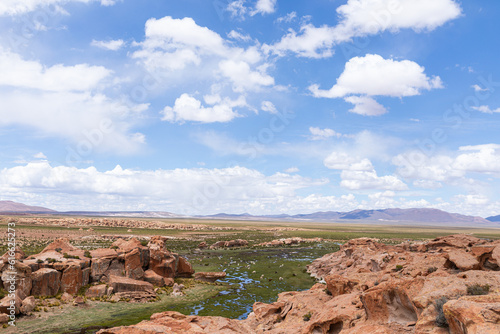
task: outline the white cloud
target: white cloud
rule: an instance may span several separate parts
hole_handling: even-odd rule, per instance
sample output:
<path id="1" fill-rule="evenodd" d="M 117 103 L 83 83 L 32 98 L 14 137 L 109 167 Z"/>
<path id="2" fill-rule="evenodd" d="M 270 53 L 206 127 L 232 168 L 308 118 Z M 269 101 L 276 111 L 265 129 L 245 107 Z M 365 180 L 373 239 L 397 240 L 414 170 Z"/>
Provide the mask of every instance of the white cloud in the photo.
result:
<path id="1" fill-rule="evenodd" d="M 233 1 L 229 2 L 227 8 L 226 6 L 226 10 L 230 12 L 232 17 L 236 17 L 242 19 L 243 19 L 245 15 L 248 11 L 248 8 L 244 5 L 246 0 L 235 0 L 237 1 Z"/>
<path id="2" fill-rule="evenodd" d="M 336 84 L 329 90 L 320 90 L 316 84 L 310 87 L 315 97 L 338 98 L 354 94 L 359 95 L 401 97 L 419 95 L 422 90 L 429 90 L 442 87 L 441 79 L 437 76 L 430 78 L 424 73 L 425 69 L 413 61 L 405 60 L 399 61 L 391 59 L 385 59 L 379 55 L 373 54 L 368 54 L 363 57 L 356 57 L 352 58 L 346 63 L 344 71 L 337 80 Z"/>
<path id="3" fill-rule="evenodd" d="M 274 13 L 276 10 L 276 4 L 277 0 L 257 0 L 254 11 L 251 12 L 251 15 L 261 14 L 263 14 L 261 15 Z"/>
<path id="4" fill-rule="evenodd" d="M 323 129 L 322 129 L 318 127 L 310 127 L 309 130 L 311 134 L 309 137 L 310 140 L 324 140 L 333 137 L 341 138 L 342 134 L 336 132 L 332 129 L 327 128 Z"/>
<path id="5" fill-rule="evenodd" d="M 297 16 L 297 14 L 294 10 L 293 12 L 287 13 L 285 16 L 281 17 L 278 18 L 277 21 L 279 23 L 283 22 L 288 23 L 292 22 Z"/>
<path id="6" fill-rule="evenodd" d="M 94 166 L 84 169 L 62 166 L 53 167 L 48 162 L 44 161 L 0 170 L 0 192 L 15 197 L 40 195 L 50 199 L 52 203 L 58 203 L 59 210 L 83 209 L 87 210 L 106 209 L 123 210 L 124 206 L 132 210 L 138 210 L 146 203 L 149 210 L 173 211 L 179 213 L 213 213 L 225 211 L 236 212 L 260 203 L 266 203 L 275 207 L 281 201 L 285 202 L 296 197 L 296 190 L 312 186 L 324 184 L 327 180 L 315 180 L 296 175 L 280 173 L 265 175 L 255 170 L 237 166 L 229 168 L 215 169 L 197 168 L 193 169 L 153 170 L 140 170 L 122 169 L 119 165 L 108 171 L 98 171 Z"/>
<path id="7" fill-rule="evenodd" d="M 472 152 L 470 153 L 464 153 L 457 156 L 454 162 L 453 167 L 459 170 L 470 172 L 493 174 L 498 174 L 500 177 L 500 145 L 496 144 L 485 144 L 487 145 L 466 146 L 458 148 L 461 151 Z"/>
<path id="8" fill-rule="evenodd" d="M 95 89 L 102 81 L 110 76 L 112 72 L 104 67 L 100 66 L 91 66 L 87 64 L 79 64 L 72 66 L 67 66 L 60 64 L 49 67 L 43 66 L 39 61 L 24 60 L 20 55 L 0 49 L 0 80 L 0 86 L 7 86 L 21 88 L 30 88 L 48 91 L 86 91 Z"/>
<path id="9" fill-rule="evenodd" d="M 302 25 L 299 33 L 292 30 L 277 43 L 271 46 L 267 46 L 267 50 L 282 56 L 288 51 L 293 52 L 302 57 L 319 58 L 333 56 L 333 45 L 347 41 L 354 37 L 372 35 L 387 31 L 395 33 L 402 29 L 412 29 L 416 31 L 430 31 L 461 15 L 461 9 L 459 4 L 452 0 L 402 0 L 398 1 L 388 0 L 349 0 L 346 4 L 338 7 L 339 23 L 333 27 L 328 26 L 316 27 L 308 23 Z"/>
<path id="10" fill-rule="evenodd" d="M 38 9 L 46 8 L 52 6 L 57 6 L 62 5 L 73 2 L 86 3 L 97 2 L 97 1 L 101 2 L 101 5 L 106 6 L 114 5 L 117 2 L 113 0 L 8 0 L 0 2 L 0 17 L 5 15 L 12 16 L 21 15 L 27 13 L 32 12 Z"/>
<path id="11" fill-rule="evenodd" d="M 283 172 L 288 173 L 298 173 L 300 171 L 299 168 L 295 167 L 291 167 L 287 169 Z"/>
<path id="12" fill-rule="evenodd" d="M 346 64 L 344 70 L 337 80 L 336 84 L 329 90 L 321 90 L 318 85 L 312 85 L 308 88 L 312 93 L 314 97 L 333 98 L 344 98 L 347 102 L 355 104 L 354 108 L 349 111 L 364 115 L 380 115 L 385 113 L 386 109 L 372 98 L 372 96 L 380 96 L 401 97 L 419 95 L 422 90 L 429 90 L 443 87 L 441 79 L 437 76 L 430 78 L 424 73 L 425 69 L 413 61 L 405 60 L 399 61 L 391 59 L 385 59 L 379 55 L 372 54 L 368 54 L 363 57 L 355 57 L 350 59 Z"/>
<path id="13" fill-rule="evenodd" d="M 472 106 L 471 108 L 475 110 L 479 111 L 483 113 L 491 114 L 496 113 L 500 113 L 500 108 L 492 109 L 489 106 L 483 105 L 478 107 Z"/>
<path id="14" fill-rule="evenodd" d="M 311 24 L 306 24 L 301 27 L 299 33 L 298 33 L 292 29 L 290 29 L 287 35 L 283 36 L 279 42 L 273 45 L 263 44 L 263 50 L 267 52 L 272 52 L 280 56 L 284 56 L 289 51 L 296 53 L 299 57 L 318 58 L 324 58 L 331 57 L 334 53 L 332 49 L 334 42 L 332 35 L 333 28 L 327 26 L 315 27 Z"/>
<path id="15" fill-rule="evenodd" d="M 43 152 L 38 152 L 40 153 L 35 154 L 33 157 L 37 159 L 47 159 L 47 158 Z"/>
<path id="16" fill-rule="evenodd" d="M 227 35 L 228 37 L 232 39 L 239 40 L 247 42 L 247 41 L 251 41 L 253 39 L 247 34 L 243 34 L 237 31 L 233 30 L 231 30 Z"/>
<path id="17" fill-rule="evenodd" d="M 274 85 L 274 78 L 270 76 L 263 71 L 253 71 L 248 63 L 244 61 L 224 60 L 219 63 L 219 67 L 221 74 L 230 80 L 233 84 L 233 88 L 235 92 L 242 92 L 248 90 L 254 91 L 259 89 L 264 86 L 270 86 Z"/>
<path id="18" fill-rule="evenodd" d="M 344 98 L 345 101 L 355 105 L 352 109 L 348 111 L 358 114 L 368 116 L 378 116 L 387 113 L 387 109 L 372 98 L 367 96 L 349 96 Z"/>
<path id="19" fill-rule="evenodd" d="M 489 89 L 487 88 L 482 88 L 478 85 L 476 84 L 472 86 L 471 86 L 476 92 L 485 91 L 489 91 Z"/>
<path id="20" fill-rule="evenodd" d="M 278 112 L 278 111 L 275 106 L 271 101 L 262 101 L 261 106 L 261 110 L 268 112 L 272 114 L 277 114 Z"/>
<path id="21" fill-rule="evenodd" d="M 200 101 L 188 94 L 182 94 L 175 102 L 173 107 L 166 106 L 162 112 L 163 116 L 162 120 L 168 121 L 174 123 L 183 123 L 186 121 L 192 121 L 204 123 L 223 122 L 228 122 L 240 116 L 233 108 L 246 106 L 246 102 L 243 96 L 234 101 L 227 98 L 223 100 L 219 97 L 210 96 L 205 98 L 206 103 L 211 102 L 213 105 L 209 107 L 202 106 Z"/>
<path id="22" fill-rule="evenodd" d="M 92 40 L 91 45 L 100 48 L 113 51 L 116 51 L 122 48 L 125 44 L 125 42 L 121 39 L 117 39 L 119 40 L 100 41 L 96 40 Z"/>

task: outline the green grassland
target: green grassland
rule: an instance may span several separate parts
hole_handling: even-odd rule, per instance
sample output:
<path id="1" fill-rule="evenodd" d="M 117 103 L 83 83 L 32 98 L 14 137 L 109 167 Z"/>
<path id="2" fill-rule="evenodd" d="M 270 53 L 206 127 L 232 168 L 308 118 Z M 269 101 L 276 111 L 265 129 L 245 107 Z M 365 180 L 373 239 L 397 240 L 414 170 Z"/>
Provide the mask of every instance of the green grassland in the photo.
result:
<path id="1" fill-rule="evenodd" d="M 276 300 L 278 293 L 285 291 L 296 291 L 310 288 L 316 282 L 306 273 L 305 266 L 318 257 L 338 250 L 341 243 L 353 238 L 373 237 L 392 244 L 407 240 L 426 240 L 449 234 L 466 233 L 489 239 L 500 239 L 500 229 L 437 227 L 432 226 L 420 227 L 405 225 L 396 226 L 364 224 L 349 224 L 345 222 L 327 223 L 281 222 L 175 219 L 153 219 L 168 224 L 176 223 L 208 226 L 207 228 L 194 230 L 177 229 L 149 229 L 122 227 L 93 227 L 93 235 L 133 236 L 145 241 L 151 235 L 161 235 L 173 237 L 166 242 L 169 249 L 187 258 L 197 272 L 208 271 L 227 271 L 226 279 L 216 284 L 207 284 L 188 279 L 181 280 L 187 287 L 185 297 L 169 297 L 167 291 L 160 295 L 160 301 L 144 304 L 123 302 L 115 303 L 90 301 L 83 308 L 70 305 L 49 308 L 20 318 L 15 332 L 10 329 L 0 329 L 0 333 L 95 333 L 99 328 L 133 324 L 150 317 L 153 313 L 174 310 L 186 314 L 213 315 L 244 319 L 251 310 L 251 306 L 257 301 L 270 303 Z M 17 224 L 16 232 L 20 246 L 28 254 L 38 253 L 61 232 L 75 236 L 71 242 L 75 245 L 87 249 L 109 247 L 112 240 L 76 238 L 85 234 L 77 227 L 44 226 L 37 224 Z M 319 242 L 270 248 L 254 245 L 276 239 L 290 237 L 314 238 L 319 237 L 326 240 Z M 203 241 L 210 245 L 216 241 L 238 239 L 249 240 L 249 247 L 231 249 L 203 250 L 198 249 L 198 244 Z M 0 251 L 6 251 L 7 224 L 8 218 L 0 218 Z M 225 227 L 231 229 L 217 230 L 213 227 Z"/>

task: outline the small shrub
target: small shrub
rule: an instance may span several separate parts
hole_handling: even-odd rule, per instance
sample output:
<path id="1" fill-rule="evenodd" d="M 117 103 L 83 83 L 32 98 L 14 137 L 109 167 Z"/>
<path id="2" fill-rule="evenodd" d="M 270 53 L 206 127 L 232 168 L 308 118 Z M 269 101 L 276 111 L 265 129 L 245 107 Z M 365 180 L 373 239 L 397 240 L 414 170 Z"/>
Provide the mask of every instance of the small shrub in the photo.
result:
<path id="1" fill-rule="evenodd" d="M 89 250 L 86 250 L 84 254 L 84 256 L 88 258 L 92 258 L 92 257 Z"/>
<path id="2" fill-rule="evenodd" d="M 62 250 L 62 248 L 56 248 L 55 251 L 60 253 Z"/>
<path id="3" fill-rule="evenodd" d="M 310 312 L 309 312 L 303 316 L 303 321 L 310 321 L 311 317 L 312 317 L 312 313 Z"/>
<path id="4" fill-rule="evenodd" d="M 486 295 L 488 294 L 490 289 L 490 285 L 486 284 L 486 285 L 473 284 L 475 285 L 467 286 L 467 294 L 470 295 Z"/>
<path id="5" fill-rule="evenodd" d="M 43 263 L 43 260 L 39 259 L 35 262 L 38 264 Z"/>
<path id="6" fill-rule="evenodd" d="M 449 300 L 445 297 L 440 297 L 442 298 L 437 299 L 435 303 L 435 307 L 437 312 L 437 316 L 436 317 L 435 322 L 438 327 L 447 328 L 449 327 L 449 325 L 444 314 L 443 307 L 443 305 Z"/>
<path id="7" fill-rule="evenodd" d="M 141 245 L 143 246 L 147 246 L 149 242 L 148 240 L 141 240 Z"/>
<path id="8" fill-rule="evenodd" d="M 79 256 L 72 255 L 66 254 L 68 253 L 64 253 L 63 256 L 64 258 L 69 259 L 80 259 Z"/>
<path id="9" fill-rule="evenodd" d="M 118 246 L 114 245 L 115 246 L 111 246 L 110 248 L 115 250 L 118 249 Z"/>
<path id="10" fill-rule="evenodd" d="M 403 266 L 401 265 L 396 265 L 395 270 L 397 271 L 401 271 L 403 268 Z"/>
<path id="11" fill-rule="evenodd" d="M 430 267 L 427 269 L 427 273 L 430 274 L 438 270 L 438 268 L 436 267 Z"/>
<path id="12" fill-rule="evenodd" d="M 326 288 L 324 290 L 327 295 L 332 296 L 332 295 L 331 291 Z"/>

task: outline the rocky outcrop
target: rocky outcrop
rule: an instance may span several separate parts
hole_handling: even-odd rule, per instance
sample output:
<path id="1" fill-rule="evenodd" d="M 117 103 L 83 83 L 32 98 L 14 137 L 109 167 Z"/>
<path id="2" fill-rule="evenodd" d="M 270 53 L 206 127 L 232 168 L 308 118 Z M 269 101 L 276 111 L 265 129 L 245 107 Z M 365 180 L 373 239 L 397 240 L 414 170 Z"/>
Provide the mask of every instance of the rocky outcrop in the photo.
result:
<path id="1" fill-rule="evenodd" d="M 293 237 L 291 238 L 286 238 L 274 240 L 267 242 L 262 243 L 255 245 L 258 246 L 271 247 L 275 246 L 292 245 L 296 245 L 304 243 L 315 243 L 324 241 L 324 239 L 320 238 L 309 238 Z"/>
<path id="2" fill-rule="evenodd" d="M 255 303 L 247 319 L 239 321 L 215 317 L 184 316 L 174 312 L 166 312 L 153 315 L 150 320 L 134 326 L 103 330 L 98 333 L 132 333 L 151 334 L 159 332 L 172 333 L 190 332 L 195 333 L 231 333 L 280 334 L 288 333 L 313 334 L 400 334 L 443 334 L 500 333 L 500 269 L 497 265 L 498 242 L 490 242 L 466 235 L 452 235 L 427 242 L 409 243 L 394 246 L 382 244 L 378 240 L 367 238 L 354 239 L 342 245 L 339 251 L 315 260 L 308 268 L 309 272 L 327 284 L 318 283 L 308 290 L 280 293 L 277 301 L 271 304 Z M 479 293 L 487 295 L 472 296 Z"/>
<path id="3" fill-rule="evenodd" d="M 123 292 L 140 291 L 146 291 L 151 292 L 155 290 L 152 284 L 148 282 L 133 279 L 125 277 L 115 276 L 111 276 L 109 282 L 109 286 L 112 287 L 115 293 Z"/>
<path id="4" fill-rule="evenodd" d="M 223 241 L 219 241 L 215 243 L 210 246 L 210 249 L 225 248 L 239 247 L 243 247 L 248 246 L 248 242 L 247 240 L 239 239 L 235 239 L 237 240 Z"/>
<path id="5" fill-rule="evenodd" d="M 33 283 L 31 294 L 35 296 L 53 296 L 57 294 L 61 286 L 61 272 L 54 269 L 48 268 L 43 268 L 36 271 L 32 274 L 32 285 Z"/>
<path id="6" fill-rule="evenodd" d="M 226 273 L 224 272 L 197 272 L 199 273 L 195 273 L 194 278 L 197 280 L 201 281 L 210 282 L 212 283 L 219 279 L 222 279 L 226 277 Z"/>
<path id="7" fill-rule="evenodd" d="M 96 285 L 91 287 L 86 291 L 85 296 L 88 298 L 99 298 L 107 295 L 107 286 L 103 284 L 99 285 Z"/>

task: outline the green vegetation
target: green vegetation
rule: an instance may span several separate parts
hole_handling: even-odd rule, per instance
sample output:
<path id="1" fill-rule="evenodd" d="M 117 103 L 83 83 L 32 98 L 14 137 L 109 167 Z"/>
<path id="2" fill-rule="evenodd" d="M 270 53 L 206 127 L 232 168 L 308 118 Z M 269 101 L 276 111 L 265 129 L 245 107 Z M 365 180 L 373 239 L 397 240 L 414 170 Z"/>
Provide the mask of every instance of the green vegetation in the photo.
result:
<path id="1" fill-rule="evenodd" d="M 306 321 L 310 321 L 311 317 L 312 317 L 312 313 L 310 312 L 306 313 L 303 317 L 303 320 Z"/>
<path id="2" fill-rule="evenodd" d="M 486 285 L 475 284 L 473 285 L 467 286 L 467 294 L 470 295 L 486 295 L 489 293 L 490 289 L 490 285 L 486 284 Z"/>
<path id="3" fill-rule="evenodd" d="M 449 325 L 444 314 L 443 307 L 443 305 L 449 300 L 445 297 L 441 297 L 435 301 L 435 307 L 437 312 L 437 316 L 436 317 L 435 322 L 438 327 L 447 328 L 449 327 Z"/>
<path id="4" fill-rule="evenodd" d="M 427 273 L 430 274 L 438 270 L 438 268 L 436 267 L 430 267 L 427 269 Z"/>

